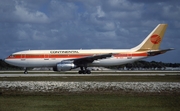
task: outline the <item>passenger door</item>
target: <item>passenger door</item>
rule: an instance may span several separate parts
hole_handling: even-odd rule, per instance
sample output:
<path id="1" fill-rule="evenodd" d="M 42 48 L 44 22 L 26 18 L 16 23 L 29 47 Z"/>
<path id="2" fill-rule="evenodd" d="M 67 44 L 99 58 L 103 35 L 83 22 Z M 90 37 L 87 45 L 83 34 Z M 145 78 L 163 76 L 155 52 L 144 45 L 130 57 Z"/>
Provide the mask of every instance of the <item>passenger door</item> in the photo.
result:
<path id="1" fill-rule="evenodd" d="M 26 59 L 26 54 L 22 54 L 21 57 L 21 61 L 25 61 Z"/>

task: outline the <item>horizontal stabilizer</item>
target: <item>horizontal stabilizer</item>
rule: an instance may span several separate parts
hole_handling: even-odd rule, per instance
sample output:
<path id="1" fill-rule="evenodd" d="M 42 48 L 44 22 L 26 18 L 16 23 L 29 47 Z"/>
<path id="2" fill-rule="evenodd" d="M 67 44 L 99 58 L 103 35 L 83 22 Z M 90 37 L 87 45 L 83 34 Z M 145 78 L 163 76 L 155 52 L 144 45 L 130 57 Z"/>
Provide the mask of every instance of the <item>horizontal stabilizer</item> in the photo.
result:
<path id="1" fill-rule="evenodd" d="M 148 54 L 148 56 L 153 56 L 165 53 L 166 52 L 172 50 L 174 50 L 174 48 L 169 48 L 171 49 L 167 49 L 155 51 L 151 51 L 147 52 Z"/>

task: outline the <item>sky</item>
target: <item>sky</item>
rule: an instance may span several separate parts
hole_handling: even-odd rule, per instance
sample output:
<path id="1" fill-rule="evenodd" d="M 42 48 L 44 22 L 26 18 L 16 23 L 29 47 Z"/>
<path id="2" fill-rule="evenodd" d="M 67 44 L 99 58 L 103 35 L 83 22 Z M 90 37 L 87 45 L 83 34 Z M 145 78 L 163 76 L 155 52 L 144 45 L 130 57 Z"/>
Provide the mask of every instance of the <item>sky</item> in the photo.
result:
<path id="1" fill-rule="evenodd" d="M 33 50 L 37 49 L 41 50 L 46 49 L 112 49 L 126 49 L 131 48 L 137 45 L 142 42 L 149 33 L 159 24 L 164 23 L 168 24 L 168 26 L 163 40 L 161 44 L 161 49 L 174 48 L 176 49 L 167 53 L 146 59 L 146 60 L 151 61 L 165 62 L 180 63 L 180 48 L 179 50 L 180 42 L 180 0 L 0 0 L 0 58 L 3 59 L 15 52 L 25 50 Z"/>

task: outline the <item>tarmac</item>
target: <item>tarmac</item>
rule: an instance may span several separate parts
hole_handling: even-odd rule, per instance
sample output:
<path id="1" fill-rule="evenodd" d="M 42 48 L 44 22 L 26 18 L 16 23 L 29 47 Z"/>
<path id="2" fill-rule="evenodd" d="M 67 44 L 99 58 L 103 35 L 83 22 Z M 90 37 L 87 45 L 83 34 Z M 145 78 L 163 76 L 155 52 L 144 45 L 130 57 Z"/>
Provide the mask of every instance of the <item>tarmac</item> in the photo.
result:
<path id="1" fill-rule="evenodd" d="M 72 76 L 70 77 L 75 76 L 83 77 L 86 76 L 93 76 L 91 77 L 96 76 L 168 76 L 172 75 L 170 76 L 180 75 L 180 74 L 0 74 L 0 77 L 54 77 L 61 76 L 59 77 L 63 76 L 61 77 L 66 76 L 66 77 L 70 76 L 68 77 Z"/>
<path id="2" fill-rule="evenodd" d="M 171 76 L 169 75 L 173 76 L 173 75 L 175 76 L 180 75 L 180 71 L 93 71 L 92 74 L 68 74 L 62 73 L 60 74 L 52 72 L 54 71 L 29 71 L 29 74 L 25 74 L 21 71 L 0 71 L 0 77 L 46 77 L 61 76 L 59 77 L 68 76 L 66 77 L 71 76 L 81 76 L 79 77 L 88 76 Z M 75 71 L 67 71 L 70 72 L 77 72 Z M 95 73 L 93 75 L 93 72 L 97 72 Z M 105 73 L 103 75 L 103 72 L 107 72 Z M 44 72 L 44 74 L 42 73 Z"/>

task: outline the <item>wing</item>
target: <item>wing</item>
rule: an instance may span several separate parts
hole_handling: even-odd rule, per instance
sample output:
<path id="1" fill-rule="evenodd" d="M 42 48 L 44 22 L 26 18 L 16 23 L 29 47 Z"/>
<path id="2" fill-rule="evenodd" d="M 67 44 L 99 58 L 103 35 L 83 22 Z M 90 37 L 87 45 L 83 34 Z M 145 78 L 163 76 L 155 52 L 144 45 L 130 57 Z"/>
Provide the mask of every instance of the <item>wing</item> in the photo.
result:
<path id="1" fill-rule="evenodd" d="M 74 64 L 79 66 L 80 65 L 89 64 L 87 63 L 92 63 L 94 60 L 103 59 L 107 58 L 112 57 L 113 53 L 110 53 L 106 54 L 102 54 L 90 56 L 83 57 L 81 58 L 73 59 L 63 60 L 66 61 L 72 61 Z"/>

